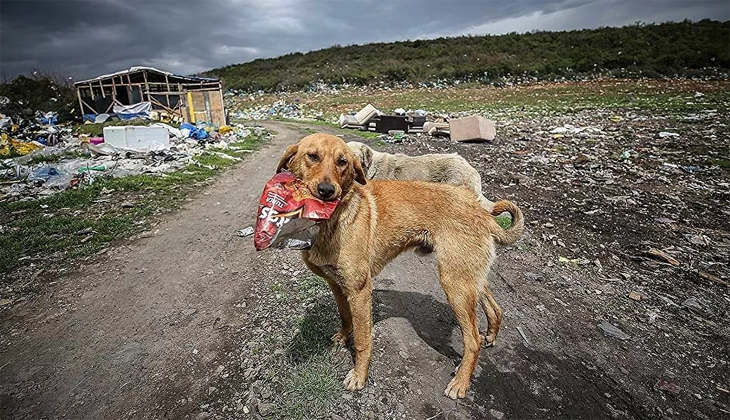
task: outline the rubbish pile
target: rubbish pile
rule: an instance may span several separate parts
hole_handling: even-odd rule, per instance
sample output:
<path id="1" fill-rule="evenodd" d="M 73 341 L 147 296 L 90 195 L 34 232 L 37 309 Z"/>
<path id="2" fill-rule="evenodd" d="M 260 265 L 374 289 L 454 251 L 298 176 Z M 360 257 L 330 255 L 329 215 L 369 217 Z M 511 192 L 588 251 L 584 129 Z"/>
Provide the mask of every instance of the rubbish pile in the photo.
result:
<path id="1" fill-rule="evenodd" d="M 232 110 L 231 115 L 233 118 L 247 120 L 263 120 L 275 118 L 281 118 L 307 120 L 320 120 L 324 117 L 321 111 L 308 110 L 304 104 L 300 103 L 299 97 L 289 101 L 288 98 L 278 100 L 271 104 L 263 104 L 259 106 L 255 106 L 243 107 L 243 102 L 255 101 L 255 97 L 246 95 L 242 93 L 240 94 L 225 95 L 226 105 L 228 109 Z"/>
<path id="2" fill-rule="evenodd" d="M 8 200 L 12 201 L 33 199 L 53 194 L 78 185 L 91 184 L 101 178 L 115 178 L 143 174 L 163 176 L 168 173 L 185 168 L 189 164 L 201 165 L 193 158 L 203 153 L 212 153 L 228 159 L 239 159 L 219 151 L 223 149 L 238 150 L 236 143 L 250 136 L 261 136 L 266 133 L 262 127 L 241 125 L 213 127 L 202 123 L 198 125 L 184 124 L 177 128 L 161 123 L 156 123 L 149 126 L 104 126 L 104 137 L 92 137 L 84 134 L 74 135 L 68 127 L 56 129 L 59 134 L 54 145 L 45 145 L 37 141 L 26 142 L 12 138 L 6 133 L 2 134 L 2 143 L 10 153 L 0 154 L 0 201 Z"/>
<path id="3" fill-rule="evenodd" d="M 53 146 L 59 143 L 61 137 L 70 133 L 70 129 L 58 125 L 58 114 L 54 112 L 42 112 L 38 111 L 34 113 L 28 109 L 23 109 L 23 103 L 12 104 L 8 98 L 0 96 L 0 158 L 27 154 L 46 146 Z"/>
<path id="4" fill-rule="evenodd" d="M 380 138 L 388 142 L 398 142 L 409 133 L 426 134 L 433 136 L 446 136 L 455 142 L 479 142 L 495 140 L 496 132 L 495 122 L 476 115 L 468 116 L 461 118 L 450 118 L 446 116 L 432 114 L 423 110 L 407 111 L 401 108 L 394 110 L 393 115 L 387 115 L 380 111 L 369 103 L 357 113 L 341 114 L 338 120 L 338 125 L 342 128 L 346 128 L 388 134 L 388 136 Z"/>

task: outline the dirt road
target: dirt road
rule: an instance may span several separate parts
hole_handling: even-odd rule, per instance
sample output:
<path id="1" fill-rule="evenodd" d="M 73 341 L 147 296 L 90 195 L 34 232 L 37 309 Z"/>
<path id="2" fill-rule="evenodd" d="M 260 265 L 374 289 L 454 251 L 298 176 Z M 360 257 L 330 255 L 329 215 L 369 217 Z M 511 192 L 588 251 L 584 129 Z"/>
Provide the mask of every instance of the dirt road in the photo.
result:
<path id="1" fill-rule="evenodd" d="M 252 225 L 262 185 L 272 176 L 283 148 L 307 134 L 300 126 L 284 123 L 268 123 L 277 134 L 274 140 L 221 178 L 156 227 L 147 237 L 117 246 L 4 313 L 0 326 L 0 419 L 49 418 L 246 418 L 321 417 L 302 412 L 292 394 L 326 412 L 325 418 L 406 418 L 410 419 L 473 418 L 517 419 L 612 418 L 721 418 L 723 403 L 715 388 L 728 373 L 726 336 L 717 338 L 715 348 L 694 343 L 695 348 L 711 352 L 716 363 L 708 369 L 702 356 L 697 367 L 689 360 L 673 365 L 656 363 L 646 350 L 673 352 L 686 344 L 662 337 L 666 330 L 624 341 L 602 335 L 596 327 L 601 317 L 593 307 L 594 290 L 565 294 L 564 286 L 600 276 L 593 270 L 544 265 L 554 251 L 535 238 L 529 229 L 519 246 L 498 250 L 498 261 L 491 279 L 497 299 L 506 313 L 497 347 L 483 349 L 468 398 L 456 403 L 440 395 L 460 357 L 460 333 L 438 284 L 434 259 L 408 253 L 392 263 L 375 281 L 375 350 L 367 388 L 353 395 L 338 389 L 328 398 L 312 383 L 323 374 L 342 379 L 350 361 L 343 350 L 323 362 L 295 362 L 322 351 L 337 323 L 333 302 L 322 284 L 313 284 L 296 252 L 270 251 L 255 253 L 251 239 L 236 237 L 235 230 Z M 681 384 L 679 394 L 654 389 L 658 379 Z"/>

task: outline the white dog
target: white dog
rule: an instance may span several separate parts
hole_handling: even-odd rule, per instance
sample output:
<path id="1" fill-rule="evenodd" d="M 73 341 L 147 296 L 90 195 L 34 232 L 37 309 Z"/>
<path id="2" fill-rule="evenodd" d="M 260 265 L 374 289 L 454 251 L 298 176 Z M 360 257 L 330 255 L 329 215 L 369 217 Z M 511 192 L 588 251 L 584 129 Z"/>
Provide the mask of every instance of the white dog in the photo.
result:
<path id="1" fill-rule="evenodd" d="M 448 184 L 462 186 L 471 189 L 477 194 L 480 205 L 488 211 L 492 210 L 494 203 L 483 196 L 481 185 L 481 175 L 464 158 L 455 153 L 451 154 L 429 154 L 418 156 L 410 156 L 403 154 L 390 154 L 376 151 L 361 142 L 347 142 L 349 147 L 360 160 L 367 179 L 382 179 L 415 180 Z"/>

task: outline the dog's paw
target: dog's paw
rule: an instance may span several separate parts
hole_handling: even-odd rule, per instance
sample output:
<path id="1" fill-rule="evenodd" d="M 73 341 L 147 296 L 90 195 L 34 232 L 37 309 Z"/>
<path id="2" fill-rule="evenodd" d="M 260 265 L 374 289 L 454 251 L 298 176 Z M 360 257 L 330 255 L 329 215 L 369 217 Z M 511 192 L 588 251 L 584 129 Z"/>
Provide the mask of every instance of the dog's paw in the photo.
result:
<path id="1" fill-rule="evenodd" d="M 495 346 L 496 342 L 496 334 L 489 334 L 491 335 L 484 334 L 480 334 L 481 338 L 481 345 L 484 347 L 491 347 Z"/>
<path id="2" fill-rule="evenodd" d="M 469 387 L 469 380 L 463 381 L 458 378 L 459 377 L 454 377 L 449 383 L 444 391 L 444 395 L 452 399 L 464 398 Z"/>
<path id="3" fill-rule="evenodd" d="M 365 385 L 367 377 L 361 377 L 356 373 L 354 369 L 351 369 L 344 379 L 343 383 L 346 389 L 353 392 L 359 390 L 363 389 Z"/>
<path id="4" fill-rule="evenodd" d="M 341 331 L 336 332 L 331 338 L 331 340 L 336 346 L 343 347 L 346 345 L 348 337 L 348 333 Z"/>

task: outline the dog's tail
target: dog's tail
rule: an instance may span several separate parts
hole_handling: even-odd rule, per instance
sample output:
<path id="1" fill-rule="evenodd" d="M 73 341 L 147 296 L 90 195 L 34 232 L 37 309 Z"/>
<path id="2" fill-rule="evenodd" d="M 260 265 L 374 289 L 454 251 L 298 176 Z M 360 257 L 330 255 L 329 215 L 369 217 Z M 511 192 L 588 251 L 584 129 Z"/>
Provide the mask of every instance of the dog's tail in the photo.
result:
<path id="1" fill-rule="evenodd" d="M 507 229 L 500 228 L 497 232 L 493 233 L 493 236 L 498 244 L 503 245 L 512 245 L 522 236 L 524 229 L 524 221 L 522 212 L 515 204 L 507 200 L 502 200 L 495 203 L 492 212 L 492 216 L 497 216 L 505 212 L 509 212 L 511 216 L 511 226 Z"/>

